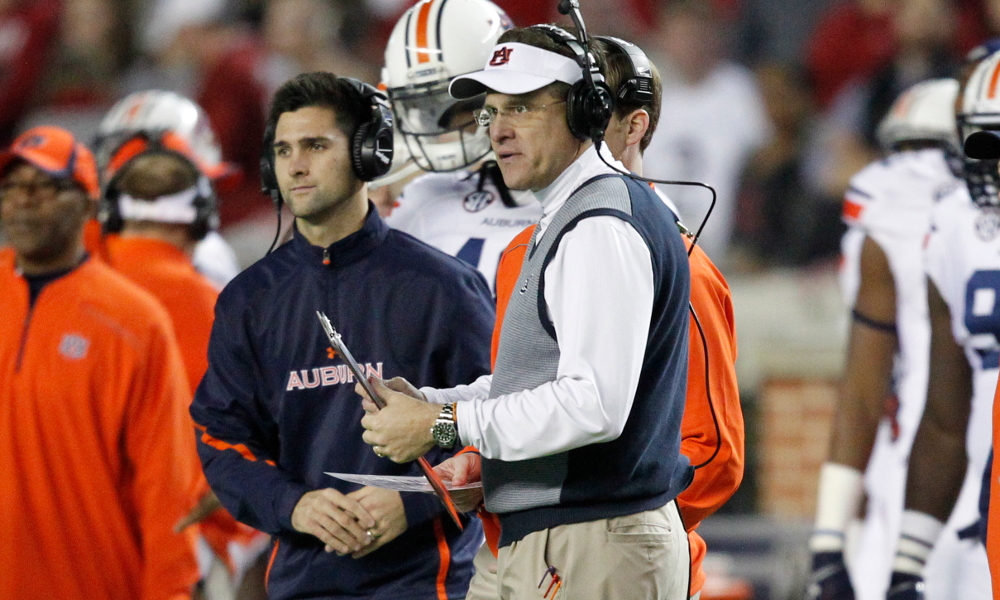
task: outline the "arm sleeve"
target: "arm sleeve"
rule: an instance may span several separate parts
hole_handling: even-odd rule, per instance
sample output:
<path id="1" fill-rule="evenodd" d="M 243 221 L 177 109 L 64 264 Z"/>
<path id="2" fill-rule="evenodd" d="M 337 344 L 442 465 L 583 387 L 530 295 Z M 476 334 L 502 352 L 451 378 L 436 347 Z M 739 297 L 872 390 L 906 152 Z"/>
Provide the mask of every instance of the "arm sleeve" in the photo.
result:
<path id="1" fill-rule="evenodd" d="M 174 524 L 193 506 L 198 469 L 191 428 L 185 411 L 190 395 L 182 361 L 164 315 L 164 321 L 153 328 L 143 357 L 138 361 L 143 371 L 133 379 L 127 427 L 125 433 L 126 458 L 130 475 L 130 494 L 134 503 L 143 559 L 141 600 L 187 599 L 198 576 L 192 529 L 181 535 L 173 532 Z"/>
<path id="2" fill-rule="evenodd" d="M 252 346 L 245 329 L 241 312 L 228 301 L 224 291 L 216 307 L 216 315 L 209 347 L 209 367 L 192 403 L 191 414 L 198 429 L 198 450 L 206 477 L 222 503 L 236 519 L 254 528 L 274 535 L 295 533 L 291 523 L 291 514 L 298 501 L 310 488 L 275 465 L 278 449 L 277 424 L 258 399 L 257 384 L 263 377 L 252 354 Z"/>
<path id="3" fill-rule="evenodd" d="M 695 472 L 693 482 L 677 498 L 684 522 L 689 531 L 724 504 L 741 484 L 744 468 L 744 426 L 735 367 L 737 349 L 734 314 L 730 291 L 723 277 L 700 249 L 695 249 L 690 258 L 692 279 L 691 300 L 704 335 L 700 334 L 694 315 L 690 318 L 688 382 L 685 408 L 681 429 L 681 453 L 689 457 L 692 465 L 701 465 Z"/>
<path id="4" fill-rule="evenodd" d="M 560 357 L 555 380 L 532 389 L 478 402 L 458 404 L 458 424 L 461 442 L 478 447 L 484 457 L 509 461 L 529 459 L 616 439 L 625 427 L 637 387 L 651 318 L 653 298 L 652 257 L 642 237 L 631 225 L 615 217 L 597 216 L 581 220 L 575 228 L 564 235 L 552 261 L 546 268 L 544 298 L 559 341 Z"/>
<path id="5" fill-rule="evenodd" d="M 488 396 L 493 375 L 482 375 L 469 385 L 460 385 L 453 388 L 443 389 L 437 389 L 429 387 L 419 389 L 425 396 L 428 402 L 436 404 L 444 404 L 468 401 L 478 399 L 486 399 Z"/>

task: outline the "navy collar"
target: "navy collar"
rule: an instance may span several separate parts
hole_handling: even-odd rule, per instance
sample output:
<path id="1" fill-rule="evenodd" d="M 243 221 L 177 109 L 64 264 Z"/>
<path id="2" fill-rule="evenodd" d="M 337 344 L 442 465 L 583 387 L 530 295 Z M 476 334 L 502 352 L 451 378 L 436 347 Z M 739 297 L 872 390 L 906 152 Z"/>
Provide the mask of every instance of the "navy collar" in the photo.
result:
<path id="1" fill-rule="evenodd" d="M 295 227 L 292 243 L 295 252 L 304 259 L 307 264 L 331 268 L 342 267 L 358 261 L 365 257 L 384 241 L 390 228 L 379 215 L 373 204 L 369 201 L 368 212 L 360 229 L 355 232 L 325 248 L 312 245 Z M 324 254 L 329 257 L 329 265 L 323 265 Z"/>

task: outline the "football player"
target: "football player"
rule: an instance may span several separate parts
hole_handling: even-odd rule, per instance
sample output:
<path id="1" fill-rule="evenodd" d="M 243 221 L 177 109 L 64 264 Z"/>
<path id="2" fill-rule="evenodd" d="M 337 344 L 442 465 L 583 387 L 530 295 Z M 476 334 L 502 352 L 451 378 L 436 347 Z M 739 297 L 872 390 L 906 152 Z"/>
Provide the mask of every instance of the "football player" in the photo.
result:
<path id="1" fill-rule="evenodd" d="M 978 538 L 979 494 L 991 439 L 991 410 L 1000 362 L 1000 303 L 996 303 L 1000 284 L 1000 206 L 996 160 L 977 161 L 965 158 L 961 169 L 964 182 L 942 197 L 932 209 L 930 230 L 925 249 L 931 342 L 926 406 L 913 444 L 906 483 L 906 501 L 887 599 L 902 600 L 929 598 L 991 598 L 991 592 L 986 552 Z M 996 85 L 1000 54 L 993 54 L 980 62 L 963 89 L 958 117 L 959 132 L 964 139 L 977 130 L 1000 126 L 1000 105 Z"/>
<path id="2" fill-rule="evenodd" d="M 542 208 L 530 192 L 511 192 L 505 185 L 492 155 L 487 129 L 477 124 L 472 111 L 482 106 L 485 95 L 466 100 L 456 100 L 447 93 L 449 84 L 454 77 L 482 69 L 499 36 L 513 25 L 503 10 L 487 0 L 421 0 L 400 17 L 388 41 L 382 78 L 396 118 L 396 126 L 404 144 L 405 151 L 425 173 L 406 185 L 386 223 L 478 268 L 493 288 L 497 264 L 507 243 L 522 229 L 539 221 Z"/>
<path id="3" fill-rule="evenodd" d="M 813 581 L 809 591 L 810 599 L 883 598 L 889 580 L 890 564 L 898 533 L 902 508 L 907 456 L 923 409 L 926 393 L 929 334 L 922 246 L 935 198 L 955 187 L 958 181 L 947 164 L 947 155 L 954 156 L 958 144 L 953 110 L 959 84 L 954 79 L 937 79 L 915 85 L 898 98 L 878 129 L 879 141 L 889 156 L 866 167 L 853 177 L 845 197 L 843 216 L 849 228 L 843 239 L 842 287 L 852 318 L 844 377 L 833 423 L 828 460 L 821 469 L 815 528 L 809 543 L 813 558 Z M 844 560 L 845 530 L 857 511 L 864 491 L 868 497 L 868 511 L 848 573 Z"/>
<path id="4" fill-rule="evenodd" d="M 1000 441 L 1000 403 L 997 399 L 1000 394 L 1000 382 L 993 399 L 993 448 L 983 476 L 983 486 L 980 496 L 980 509 L 981 515 L 980 536 L 985 545 L 990 568 L 994 598 L 1000 597 L 1000 536 L 995 534 L 991 536 L 987 532 L 997 531 L 1000 526 L 1000 501 L 993 497 L 1000 489 L 1000 484 L 993 484 L 994 481 L 1000 482 L 1000 464 L 995 459 L 994 455 Z M 967 157 L 975 159 L 989 159 L 995 161 L 1000 158 L 1000 133 L 992 130 L 984 130 L 971 134 L 965 141 L 964 147 Z"/>

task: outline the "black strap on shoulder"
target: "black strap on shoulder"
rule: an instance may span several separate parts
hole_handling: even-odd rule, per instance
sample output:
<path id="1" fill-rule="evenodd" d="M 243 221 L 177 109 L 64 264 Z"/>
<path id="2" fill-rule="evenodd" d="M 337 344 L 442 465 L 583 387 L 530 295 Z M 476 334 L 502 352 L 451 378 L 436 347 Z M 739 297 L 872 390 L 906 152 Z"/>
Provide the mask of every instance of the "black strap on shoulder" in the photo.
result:
<path id="1" fill-rule="evenodd" d="M 897 335 L 897 328 L 895 323 L 888 323 L 876 320 L 866 316 L 855 309 L 851 309 L 851 313 L 852 319 L 862 325 L 879 331 L 893 335 Z"/>

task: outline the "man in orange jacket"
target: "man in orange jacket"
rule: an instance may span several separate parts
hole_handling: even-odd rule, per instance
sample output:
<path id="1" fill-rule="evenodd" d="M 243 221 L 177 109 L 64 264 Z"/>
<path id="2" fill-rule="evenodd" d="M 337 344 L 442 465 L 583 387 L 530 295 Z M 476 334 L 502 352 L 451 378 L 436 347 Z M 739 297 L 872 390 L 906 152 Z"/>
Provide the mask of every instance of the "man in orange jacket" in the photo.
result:
<path id="1" fill-rule="evenodd" d="M 186 408 L 191 396 L 168 314 L 152 296 L 85 252 L 82 242 L 83 225 L 92 213 L 99 193 L 94 156 L 68 132 L 54 127 L 39 127 L 23 133 L 0 158 L 0 225 L 11 247 L 0 251 L 0 378 L 0 528 L 5 534 L 0 550 L 0 598 L 20 598 L 181 600 L 189 597 L 197 578 L 192 535 L 173 532 L 174 524 L 190 507 L 198 469 Z"/>
<path id="2" fill-rule="evenodd" d="M 692 308 L 687 393 L 681 433 L 681 450 L 696 468 L 693 483 L 676 498 L 689 535 L 692 565 L 690 595 L 697 599 L 706 580 L 701 566 L 708 547 L 695 530 L 700 522 L 724 504 L 738 488 L 742 479 L 744 462 L 744 433 L 735 368 L 736 346 L 734 315 L 728 284 L 707 255 L 688 238 Z M 658 73 L 639 48 L 622 40 L 594 38 L 599 46 L 597 56 L 609 85 L 619 100 L 605 139 L 614 156 L 637 174 L 642 173 L 642 152 L 648 144 L 659 118 L 660 81 Z M 497 318 L 491 355 L 495 358 L 505 310 L 520 273 L 521 264 L 534 228 L 529 227 L 516 236 L 503 253 L 497 273 Z M 438 466 L 442 474 L 458 483 L 478 479 L 478 455 L 467 453 Z M 481 509 L 488 545 L 495 556 L 500 522 Z M 491 576 L 480 572 L 472 581 L 469 598 L 489 598 Z M 635 95 L 644 68 L 649 68 L 648 97 Z M 476 560 L 477 569 L 491 568 L 484 549 Z M 479 499 L 466 493 L 455 495 L 458 500 Z"/>
<path id="3" fill-rule="evenodd" d="M 196 270 L 192 258 L 196 245 L 218 226 L 218 210 L 212 181 L 229 173 L 204 112 L 192 100 L 172 92 L 154 90 L 132 93 L 112 107 L 98 128 L 97 164 L 104 184 L 100 213 L 105 235 L 104 242 L 107 263 L 158 298 L 170 315 L 184 362 L 192 398 L 207 368 L 207 353 L 218 290 L 212 282 Z M 213 552 L 224 561 L 237 585 L 254 560 L 263 561 L 269 537 L 237 522 L 219 503 L 201 476 L 197 495 L 202 501 L 196 514 L 185 520 L 182 526 L 204 517 L 198 531 L 211 550 L 199 541 L 199 562 L 203 576 L 208 576 Z M 261 564 L 252 585 L 262 591 L 265 565 Z"/>

